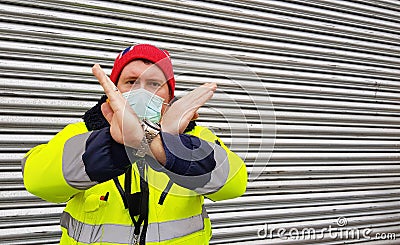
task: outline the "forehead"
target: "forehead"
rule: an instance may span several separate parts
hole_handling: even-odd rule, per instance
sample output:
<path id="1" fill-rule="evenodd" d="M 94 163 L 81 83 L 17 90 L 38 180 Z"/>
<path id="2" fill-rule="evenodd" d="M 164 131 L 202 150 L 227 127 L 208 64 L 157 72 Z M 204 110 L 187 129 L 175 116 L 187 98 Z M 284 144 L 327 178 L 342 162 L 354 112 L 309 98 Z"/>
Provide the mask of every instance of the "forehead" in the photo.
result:
<path id="1" fill-rule="evenodd" d="M 131 76 L 135 76 L 137 77 L 139 76 L 151 78 L 158 79 L 166 80 L 164 74 L 160 68 L 156 65 L 152 63 L 143 61 L 144 60 L 134 60 L 128 64 L 124 67 L 121 73 L 121 77 Z"/>

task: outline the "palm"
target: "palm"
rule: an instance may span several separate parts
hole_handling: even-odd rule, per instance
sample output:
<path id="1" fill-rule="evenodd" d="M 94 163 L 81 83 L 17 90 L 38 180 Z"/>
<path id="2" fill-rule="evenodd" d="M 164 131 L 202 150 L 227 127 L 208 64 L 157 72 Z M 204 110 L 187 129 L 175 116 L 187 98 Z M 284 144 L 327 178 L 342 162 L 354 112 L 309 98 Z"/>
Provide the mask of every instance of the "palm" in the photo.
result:
<path id="1" fill-rule="evenodd" d="M 140 146 L 144 133 L 139 120 L 137 116 L 132 109 L 126 102 L 126 99 L 122 96 L 120 92 L 114 90 L 113 85 L 111 81 L 106 75 L 99 65 L 95 65 L 92 69 L 94 74 L 103 88 L 108 98 L 109 103 L 104 103 L 101 108 L 104 116 L 110 124 L 110 133 L 114 140 L 122 144 L 136 148 L 136 147 Z"/>
<path id="2" fill-rule="evenodd" d="M 199 108 L 205 104 L 213 95 L 217 87 L 216 83 L 206 83 L 192 91 L 171 105 L 171 106 L 163 116 L 162 118 L 161 125 L 163 131 L 173 134 L 178 134 L 183 132 Z"/>

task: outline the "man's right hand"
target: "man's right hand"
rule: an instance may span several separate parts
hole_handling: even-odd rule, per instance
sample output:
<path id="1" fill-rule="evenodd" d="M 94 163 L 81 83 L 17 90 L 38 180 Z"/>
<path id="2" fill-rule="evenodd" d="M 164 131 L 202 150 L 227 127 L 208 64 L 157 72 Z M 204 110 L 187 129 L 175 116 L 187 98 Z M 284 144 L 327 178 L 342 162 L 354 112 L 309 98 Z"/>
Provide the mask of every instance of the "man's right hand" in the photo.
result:
<path id="1" fill-rule="evenodd" d="M 111 135 L 116 142 L 135 148 L 139 147 L 144 136 L 144 132 L 139 119 L 136 114 L 119 91 L 115 89 L 115 86 L 99 65 L 95 64 L 92 68 L 92 72 L 98 80 L 108 98 L 108 103 L 104 103 L 101 108 L 103 114 L 107 120 L 110 124 L 110 131 Z"/>

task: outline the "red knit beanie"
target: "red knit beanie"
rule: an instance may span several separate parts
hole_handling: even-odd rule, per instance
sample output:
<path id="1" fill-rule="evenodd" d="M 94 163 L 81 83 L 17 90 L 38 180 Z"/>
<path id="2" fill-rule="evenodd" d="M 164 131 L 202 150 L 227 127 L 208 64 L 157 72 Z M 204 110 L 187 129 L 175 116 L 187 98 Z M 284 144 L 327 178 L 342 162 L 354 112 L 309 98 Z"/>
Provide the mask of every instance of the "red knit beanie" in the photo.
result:
<path id="1" fill-rule="evenodd" d="M 165 50 L 162 50 L 152 45 L 148 44 L 139 44 L 127 48 L 120 53 L 115 60 L 113 68 L 111 74 L 110 79 L 116 84 L 123 69 L 127 64 L 134 60 L 140 59 L 144 59 L 149 61 L 157 65 L 163 72 L 166 78 L 168 86 L 170 91 L 171 99 L 174 97 L 175 83 L 173 69 L 169 53 Z"/>

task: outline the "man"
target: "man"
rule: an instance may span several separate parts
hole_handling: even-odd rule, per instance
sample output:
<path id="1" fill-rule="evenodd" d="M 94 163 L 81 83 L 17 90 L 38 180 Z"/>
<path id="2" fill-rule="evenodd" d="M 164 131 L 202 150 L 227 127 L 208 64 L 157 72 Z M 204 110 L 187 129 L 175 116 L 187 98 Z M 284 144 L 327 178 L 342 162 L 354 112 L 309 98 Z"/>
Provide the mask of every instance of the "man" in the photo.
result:
<path id="1" fill-rule="evenodd" d="M 205 197 L 215 201 L 238 197 L 244 193 L 247 182 L 247 172 L 243 161 L 233 153 L 208 129 L 197 125 L 192 119 L 197 117 L 197 109 L 210 99 L 216 89 L 216 83 L 208 83 L 203 85 L 171 104 L 174 97 L 175 83 L 171 61 L 168 52 L 148 44 L 140 44 L 123 50 L 115 60 L 110 79 L 98 64 L 91 69 L 106 93 L 98 104 L 86 112 L 82 122 L 68 125 L 46 144 L 37 146 L 29 151 L 22 161 L 24 183 L 27 190 L 45 200 L 58 203 L 68 202 L 61 218 L 61 227 L 62 231 L 61 244 L 208 244 L 211 237 L 211 225 L 203 203 Z"/>

